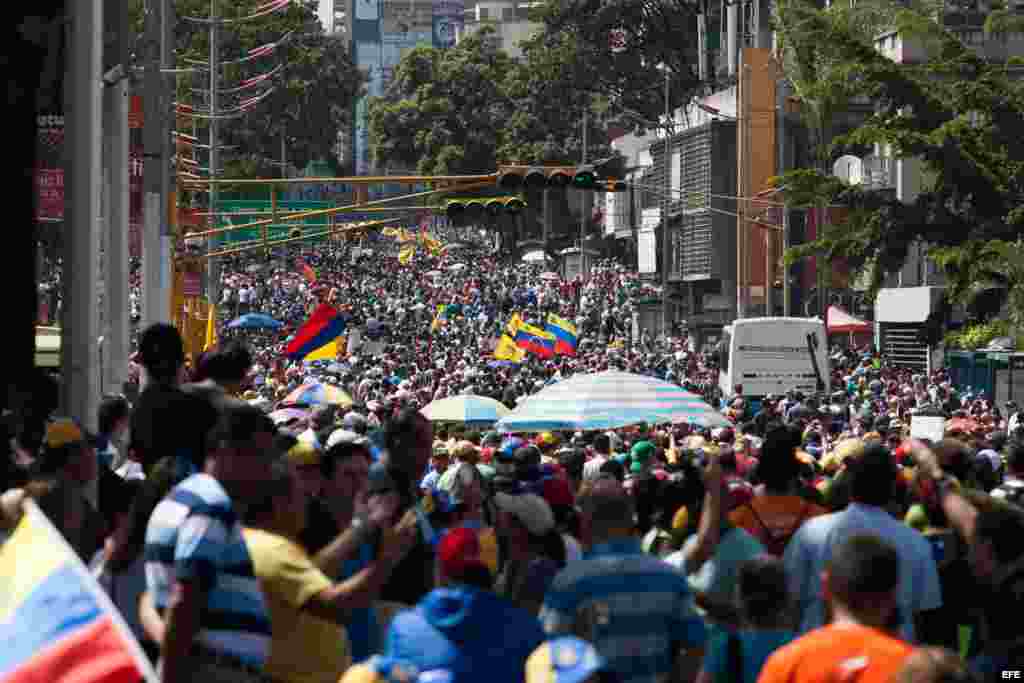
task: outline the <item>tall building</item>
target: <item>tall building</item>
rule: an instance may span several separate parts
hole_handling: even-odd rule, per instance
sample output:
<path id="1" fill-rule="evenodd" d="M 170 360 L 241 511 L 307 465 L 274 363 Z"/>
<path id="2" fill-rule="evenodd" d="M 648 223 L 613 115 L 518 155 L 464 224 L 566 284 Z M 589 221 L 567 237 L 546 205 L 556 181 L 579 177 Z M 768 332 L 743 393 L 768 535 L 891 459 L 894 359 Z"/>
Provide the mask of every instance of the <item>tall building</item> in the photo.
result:
<path id="1" fill-rule="evenodd" d="M 465 7 L 463 0 L 335 0 L 338 4 L 345 3 L 346 29 L 354 63 L 367 74 L 366 95 L 356 103 L 352 142 L 355 174 L 368 175 L 373 169 L 369 146 L 368 107 L 370 98 L 383 96 L 395 68 L 406 53 L 419 46 L 450 47 L 454 45 L 458 34 L 462 29 Z"/>
<path id="2" fill-rule="evenodd" d="M 347 34 L 348 26 L 348 2 L 345 0 L 319 0 L 318 10 L 317 14 L 324 31 L 330 35 Z"/>
<path id="3" fill-rule="evenodd" d="M 503 50 L 515 59 L 522 55 L 520 43 L 534 35 L 540 25 L 529 20 L 529 9 L 537 3 L 520 0 L 478 0 L 475 4 L 466 6 L 464 24 L 458 39 L 472 34 L 484 27 L 489 27 L 495 30 L 492 48 Z"/>

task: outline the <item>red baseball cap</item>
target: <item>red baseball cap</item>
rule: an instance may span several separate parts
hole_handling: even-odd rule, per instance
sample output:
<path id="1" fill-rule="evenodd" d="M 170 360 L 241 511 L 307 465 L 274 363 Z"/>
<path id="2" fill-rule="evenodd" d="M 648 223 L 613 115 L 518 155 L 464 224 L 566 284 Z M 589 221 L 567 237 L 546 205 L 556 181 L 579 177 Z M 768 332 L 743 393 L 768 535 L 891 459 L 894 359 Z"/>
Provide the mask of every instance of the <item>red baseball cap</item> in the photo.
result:
<path id="1" fill-rule="evenodd" d="M 481 557 L 481 548 L 477 532 L 471 528 L 460 527 L 451 530 L 443 536 L 437 548 L 437 554 L 441 574 L 445 577 L 456 579 L 464 576 L 467 569 L 486 566 Z"/>

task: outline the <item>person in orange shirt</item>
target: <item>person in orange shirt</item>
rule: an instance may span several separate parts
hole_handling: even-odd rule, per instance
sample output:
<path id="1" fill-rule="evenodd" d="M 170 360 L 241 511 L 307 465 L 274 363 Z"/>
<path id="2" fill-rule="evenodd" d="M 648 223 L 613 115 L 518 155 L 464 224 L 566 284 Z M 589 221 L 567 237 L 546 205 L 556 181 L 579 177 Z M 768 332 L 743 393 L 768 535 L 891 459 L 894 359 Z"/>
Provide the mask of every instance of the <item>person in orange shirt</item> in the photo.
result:
<path id="1" fill-rule="evenodd" d="M 886 683 L 897 673 L 914 650 L 913 646 L 897 638 L 887 627 L 897 620 L 897 596 L 900 574 L 900 560 L 896 550 L 874 535 L 856 535 L 838 546 L 821 577 L 823 593 L 832 617 L 829 625 L 813 630 L 777 651 L 768 658 L 757 681 L 763 683 Z"/>
<path id="2" fill-rule="evenodd" d="M 763 445 L 757 473 L 764 485 L 764 492 L 733 511 L 729 516 L 729 521 L 735 526 L 742 528 L 761 542 L 769 554 L 780 556 L 790 538 L 807 519 L 825 514 L 829 511 L 798 495 L 800 465 L 796 457 L 796 440 L 787 427 L 780 426 L 769 432 Z"/>

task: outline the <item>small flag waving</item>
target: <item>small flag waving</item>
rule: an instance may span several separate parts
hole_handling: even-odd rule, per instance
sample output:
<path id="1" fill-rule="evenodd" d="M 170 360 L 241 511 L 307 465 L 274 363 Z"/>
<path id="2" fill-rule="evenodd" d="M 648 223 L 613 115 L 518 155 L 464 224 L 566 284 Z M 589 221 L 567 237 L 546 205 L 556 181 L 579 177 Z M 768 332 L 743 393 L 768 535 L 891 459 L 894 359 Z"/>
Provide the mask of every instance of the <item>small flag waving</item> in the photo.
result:
<path id="1" fill-rule="evenodd" d="M 346 329 L 346 319 L 338 310 L 327 304 L 321 304 L 311 315 L 309 319 L 301 326 L 287 346 L 285 350 L 288 357 L 293 360 L 300 360 L 338 338 Z"/>
<path id="2" fill-rule="evenodd" d="M 215 304 L 210 304 L 208 312 L 208 316 L 203 349 L 204 353 L 217 345 L 216 323 L 217 319 L 217 310 Z"/>
<path id="3" fill-rule="evenodd" d="M 4 644 L 0 651 L 0 683 L 33 683 L 39 681 L 73 681 L 77 683 L 155 683 L 158 679 L 142 650 L 113 604 L 66 541 L 32 501 L 27 501 L 20 523 L 0 551 L 0 638 Z"/>
<path id="4" fill-rule="evenodd" d="M 575 325 L 567 320 L 553 314 L 549 313 L 547 317 L 546 326 L 546 331 L 555 336 L 555 351 L 557 354 L 575 356 L 578 339 L 577 329 Z"/>
<path id="5" fill-rule="evenodd" d="M 437 307 L 434 319 L 431 325 L 431 332 L 437 332 L 442 327 L 448 316 L 448 305 L 440 304 Z"/>

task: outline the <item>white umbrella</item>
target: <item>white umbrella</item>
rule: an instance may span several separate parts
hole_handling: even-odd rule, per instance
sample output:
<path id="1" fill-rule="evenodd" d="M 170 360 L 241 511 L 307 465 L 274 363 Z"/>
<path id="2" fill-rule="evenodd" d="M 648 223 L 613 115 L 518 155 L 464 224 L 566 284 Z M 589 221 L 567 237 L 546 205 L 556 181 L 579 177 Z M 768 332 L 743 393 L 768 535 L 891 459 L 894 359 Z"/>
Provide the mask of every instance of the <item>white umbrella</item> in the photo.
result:
<path id="1" fill-rule="evenodd" d="M 448 270 L 452 272 L 456 272 L 466 269 L 467 265 L 463 263 L 455 263 L 448 267 Z"/>
<path id="2" fill-rule="evenodd" d="M 540 274 L 540 279 L 548 281 L 560 281 L 561 277 L 558 273 L 550 271 Z"/>
<path id="3" fill-rule="evenodd" d="M 425 273 L 425 275 L 429 277 L 437 277 L 443 275 L 443 272 L 439 270 L 432 270 Z"/>

